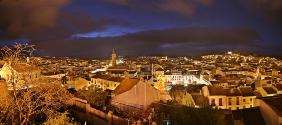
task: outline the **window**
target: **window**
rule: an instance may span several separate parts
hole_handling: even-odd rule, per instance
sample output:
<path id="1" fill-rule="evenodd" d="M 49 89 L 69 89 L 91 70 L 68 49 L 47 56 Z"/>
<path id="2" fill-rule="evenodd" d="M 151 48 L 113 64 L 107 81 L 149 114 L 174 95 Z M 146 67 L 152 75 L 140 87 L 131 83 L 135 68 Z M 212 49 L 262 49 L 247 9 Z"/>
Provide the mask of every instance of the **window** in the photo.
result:
<path id="1" fill-rule="evenodd" d="M 250 98 L 251 103 L 252 102 L 252 98 Z"/>
<path id="2" fill-rule="evenodd" d="M 239 105 L 239 97 L 236 97 L 236 105 Z"/>
<path id="3" fill-rule="evenodd" d="M 228 105 L 232 105 L 232 99 L 230 98 L 228 98 Z"/>
<path id="4" fill-rule="evenodd" d="M 247 100 L 243 99 L 243 103 L 244 102 Z"/>
<path id="5" fill-rule="evenodd" d="M 219 98 L 219 106 L 222 106 L 222 98 Z"/>

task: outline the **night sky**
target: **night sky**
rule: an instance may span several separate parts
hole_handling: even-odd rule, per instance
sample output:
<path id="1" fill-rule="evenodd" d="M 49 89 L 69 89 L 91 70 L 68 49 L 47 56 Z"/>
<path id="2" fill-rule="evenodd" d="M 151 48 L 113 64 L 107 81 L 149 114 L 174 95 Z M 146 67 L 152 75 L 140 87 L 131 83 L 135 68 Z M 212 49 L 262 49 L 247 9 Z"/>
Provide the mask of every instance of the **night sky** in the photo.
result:
<path id="1" fill-rule="evenodd" d="M 125 56 L 156 55 L 181 56 L 185 55 L 189 56 L 193 56 L 210 53 L 216 53 L 230 50 L 245 53 L 254 53 L 259 55 L 282 56 L 282 0 L 0 0 L 0 37 L 1 45 L 10 44 L 14 42 L 29 42 L 37 45 L 40 54 L 52 56 L 100 57 L 108 57 L 111 52 L 112 48 L 116 48 L 119 54 Z"/>

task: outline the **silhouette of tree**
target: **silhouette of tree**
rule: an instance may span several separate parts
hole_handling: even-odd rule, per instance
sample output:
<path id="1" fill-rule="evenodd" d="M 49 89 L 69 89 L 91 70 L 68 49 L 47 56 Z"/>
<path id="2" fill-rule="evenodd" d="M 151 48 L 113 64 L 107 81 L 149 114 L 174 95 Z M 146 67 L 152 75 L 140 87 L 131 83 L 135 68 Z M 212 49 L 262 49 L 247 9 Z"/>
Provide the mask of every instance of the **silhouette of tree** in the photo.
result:
<path id="1" fill-rule="evenodd" d="M 166 121 L 170 121 L 173 125 L 206 125 L 226 125 L 225 121 L 225 117 L 223 113 L 220 110 L 214 109 L 210 107 L 198 108 L 194 108 L 181 105 L 178 105 L 172 102 L 168 102 L 170 103 L 157 103 L 152 105 L 150 109 L 153 109 L 153 118 L 155 122 L 156 120 L 158 124 L 163 124 L 165 120 Z"/>
<path id="2" fill-rule="evenodd" d="M 108 105 L 110 96 L 110 93 L 92 85 L 88 87 L 78 91 L 76 95 L 78 97 L 82 99 L 84 99 L 88 101 L 91 105 L 92 106 L 99 109 L 103 109 L 104 107 Z"/>

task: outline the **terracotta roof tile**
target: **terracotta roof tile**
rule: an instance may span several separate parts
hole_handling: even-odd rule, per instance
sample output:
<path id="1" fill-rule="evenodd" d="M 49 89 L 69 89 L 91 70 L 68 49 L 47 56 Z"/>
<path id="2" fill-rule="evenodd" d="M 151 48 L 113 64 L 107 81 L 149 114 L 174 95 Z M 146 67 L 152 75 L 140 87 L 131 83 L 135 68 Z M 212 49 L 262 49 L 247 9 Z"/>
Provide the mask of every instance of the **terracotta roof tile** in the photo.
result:
<path id="1" fill-rule="evenodd" d="M 129 90 L 137 84 L 140 80 L 139 79 L 129 78 L 125 78 L 116 88 L 114 91 L 114 94 L 117 95 L 125 92 Z"/>
<path id="2" fill-rule="evenodd" d="M 279 90 L 277 91 L 282 91 L 282 84 L 276 84 L 275 87 Z"/>
<path id="3" fill-rule="evenodd" d="M 277 93 L 276 90 L 271 87 L 263 87 L 263 88 L 267 93 L 268 94 L 276 94 Z"/>

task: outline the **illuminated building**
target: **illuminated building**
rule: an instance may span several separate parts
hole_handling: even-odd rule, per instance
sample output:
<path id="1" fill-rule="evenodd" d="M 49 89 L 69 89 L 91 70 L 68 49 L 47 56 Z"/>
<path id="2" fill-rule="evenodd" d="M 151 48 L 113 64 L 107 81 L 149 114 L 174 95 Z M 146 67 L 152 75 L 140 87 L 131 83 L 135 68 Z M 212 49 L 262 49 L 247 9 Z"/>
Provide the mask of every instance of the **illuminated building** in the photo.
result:
<path id="1" fill-rule="evenodd" d="M 94 84 L 95 86 L 100 88 L 104 90 L 109 89 L 109 90 L 113 90 L 125 79 L 121 77 L 116 77 L 108 75 L 96 75 L 92 77 L 91 80 L 90 84 Z"/>
<path id="2" fill-rule="evenodd" d="M 249 108 L 257 106 L 256 101 L 256 96 L 253 91 L 251 87 L 247 87 L 233 88 L 227 88 L 212 86 L 205 86 L 202 88 L 202 92 L 205 97 L 207 97 L 211 106 L 216 107 L 220 109 L 224 109 L 235 110 Z"/>
<path id="3" fill-rule="evenodd" d="M 202 77 L 202 76 L 201 74 L 198 78 L 196 75 L 188 75 L 176 74 L 173 74 L 169 75 L 164 75 L 166 82 L 167 83 L 169 83 L 173 85 L 180 84 L 186 86 L 190 84 L 199 84 L 210 85 L 210 82 L 206 80 Z"/>
<path id="4" fill-rule="evenodd" d="M 113 93 L 114 93 L 114 97 L 112 99 L 111 104 L 122 109 L 142 110 L 148 107 L 148 106 L 154 102 L 158 102 L 162 100 L 164 101 L 168 100 L 172 99 L 171 98 L 168 93 L 163 92 L 158 90 L 152 86 L 151 85 L 149 82 L 141 78 L 142 79 L 132 78 L 125 78 L 121 83 L 119 86 L 117 86 Z"/>
<path id="5" fill-rule="evenodd" d="M 117 55 L 115 49 L 112 50 L 111 59 L 111 66 L 114 66 L 112 67 L 116 66 L 117 62 Z"/>

